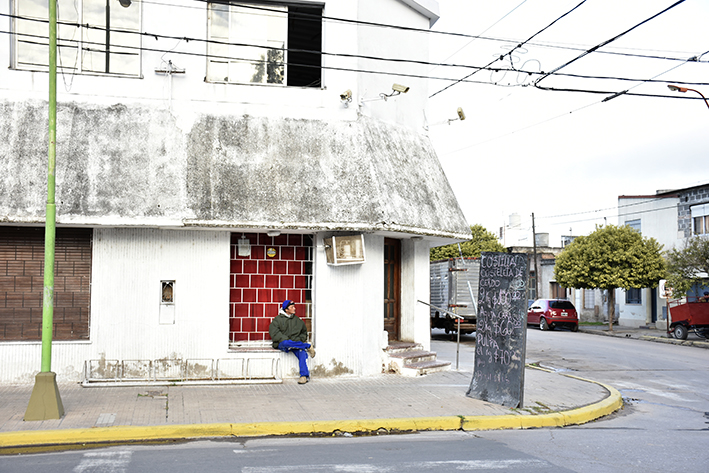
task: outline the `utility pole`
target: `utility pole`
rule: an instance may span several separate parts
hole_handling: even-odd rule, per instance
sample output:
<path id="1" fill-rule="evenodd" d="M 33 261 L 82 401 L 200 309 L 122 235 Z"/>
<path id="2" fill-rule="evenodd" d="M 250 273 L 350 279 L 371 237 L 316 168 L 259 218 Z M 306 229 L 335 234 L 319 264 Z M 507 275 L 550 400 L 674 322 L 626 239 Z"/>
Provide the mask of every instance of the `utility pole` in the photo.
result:
<path id="1" fill-rule="evenodd" d="M 55 243 L 56 227 L 55 183 L 56 151 L 56 128 L 57 106 L 56 102 L 57 20 L 56 0 L 49 0 L 49 107 L 48 178 L 45 226 L 45 251 L 44 274 L 42 331 L 42 348 L 41 371 L 36 376 L 35 383 L 24 418 L 25 421 L 60 419 L 65 413 L 56 382 L 56 374 L 51 371 L 51 358 L 53 327 L 54 285 Z"/>
<path id="2" fill-rule="evenodd" d="M 531 214 L 532 219 L 533 241 L 534 270 L 535 276 L 535 299 L 540 299 L 539 290 L 539 276 L 537 260 L 537 250 L 536 237 L 535 224 L 534 213 Z"/>

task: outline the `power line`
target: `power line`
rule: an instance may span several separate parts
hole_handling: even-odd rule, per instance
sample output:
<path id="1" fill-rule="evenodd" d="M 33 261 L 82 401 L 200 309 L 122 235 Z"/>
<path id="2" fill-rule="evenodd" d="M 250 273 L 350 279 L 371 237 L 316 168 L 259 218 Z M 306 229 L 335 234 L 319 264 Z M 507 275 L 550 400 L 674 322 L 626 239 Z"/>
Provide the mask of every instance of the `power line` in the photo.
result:
<path id="1" fill-rule="evenodd" d="M 386 28 L 396 30 L 408 31 L 445 36 L 450 36 L 475 39 L 479 39 L 496 42 L 515 43 L 520 43 L 518 39 L 499 38 L 486 36 L 436 30 L 401 26 L 383 23 L 363 21 L 329 16 L 308 14 L 303 12 L 292 13 L 303 19 L 311 18 L 314 21 L 330 21 L 347 23 L 366 26 Z M 625 56 L 652 59 L 673 60 L 684 61 L 684 58 L 676 58 L 663 56 L 635 54 L 631 53 L 623 53 L 611 51 L 597 51 L 598 54 L 622 55 Z M 526 44 L 534 46 L 579 51 L 584 51 L 585 49 L 562 44 L 526 42 Z M 268 8 L 263 6 L 249 5 L 239 5 L 243 8 L 270 13 L 283 14 L 282 11 Z M 184 5 L 175 5 L 145 0 L 141 3 L 151 4 L 175 8 L 188 8 L 197 9 L 204 11 L 203 7 L 192 7 Z M 199 3 L 219 3 L 227 6 L 227 1 L 218 2 L 207 0 L 193 0 Z M 634 48 L 629 48 L 633 50 L 639 50 Z M 257 15 L 260 13 L 251 13 Z"/>
<path id="2" fill-rule="evenodd" d="M 508 52 L 484 66 L 486 68 L 490 66 L 499 60 L 500 61 L 504 60 L 505 55 L 511 57 L 512 53 L 516 50 L 520 48 L 525 44 L 544 31 L 581 6 L 587 0 L 582 0 L 579 4 L 558 18 L 541 30 L 534 34 L 525 41 L 524 41 L 513 48 Z M 479 67 L 477 70 L 464 77 L 464 78 L 445 87 L 429 96 L 431 98 L 470 77 L 483 69 Z"/>
<path id="3" fill-rule="evenodd" d="M 534 82 L 536 88 L 540 82 L 550 75 L 568 66 L 578 60 L 590 54 L 604 46 L 614 41 L 663 14 L 681 4 L 687 0 L 678 0 L 678 1 L 661 11 L 619 34 L 595 46 L 576 57 L 547 73 L 543 75 Z"/>
<path id="4" fill-rule="evenodd" d="M 476 72 L 480 70 L 488 70 L 494 72 L 518 72 L 537 75 L 544 73 L 522 71 L 517 69 L 484 67 L 458 64 L 436 63 L 418 60 L 343 53 L 331 53 L 324 51 L 297 49 L 275 48 L 247 43 L 226 42 L 215 40 L 167 35 L 118 29 L 112 29 L 111 31 L 128 34 L 134 34 L 157 39 L 170 39 L 188 42 L 192 41 L 201 43 L 233 46 L 250 47 L 263 49 L 318 54 L 325 56 L 340 57 L 371 60 L 385 62 L 440 66 L 472 69 Z M 405 77 L 449 81 L 453 83 L 463 82 L 481 84 L 491 84 L 490 82 L 451 78 L 418 74 L 388 72 L 363 69 L 337 67 L 321 65 L 303 64 L 288 62 L 292 65 L 344 71 L 400 76 Z M 186 55 L 258 63 L 263 61 L 244 58 L 225 56 L 216 56 L 212 54 L 178 51 L 153 48 L 119 45 L 114 43 L 115 46 L 128 49 L 157 52 L 170 52 Z M 640 79 L 600 76 L 559 73 L 557 75 L 578 78 L 635 81 Z M 102 31 L 106 31 L 105 27 L 67 22 L 60 22 L 61 26 L 80 27 Z M 82 41 L 74 39 L 62 39 L 63 43 L 89 44 L 96 46 L 105 46 L 105 43 Z M 28 38 L 45 39 L 46 36 L 0 31 L 0 33 L 13 34 L 19 37 Z M 48 21 L 39 19 L 7 14 L 0 15 L 12 18 L 43 23 Z M 672 82 L 682 85 L 709 85 L 709 83 L 686 82 L 673 80 Z M 598 91 L 595 93 L 613 94 L 609 91 Z M 553 90 L 552 88 L 539 88 L 543 90 Z M 32 43 L 42 45 L 43 43 Z M 579 89 L 574 91 L 583 91 Z"/>
<path id="5" fill-rule="evenodd" d="M 529 0 L 523 0 L 523 1 L 491 25 L 482 32 L 481 35 L 488 31 L 499 23 Z M 445 62 L 454 56 L 474 42 L 479 37 L 474 37 L 467 43 L 461 47 L 456 51 L 445 59 L 444 60 Z"/>

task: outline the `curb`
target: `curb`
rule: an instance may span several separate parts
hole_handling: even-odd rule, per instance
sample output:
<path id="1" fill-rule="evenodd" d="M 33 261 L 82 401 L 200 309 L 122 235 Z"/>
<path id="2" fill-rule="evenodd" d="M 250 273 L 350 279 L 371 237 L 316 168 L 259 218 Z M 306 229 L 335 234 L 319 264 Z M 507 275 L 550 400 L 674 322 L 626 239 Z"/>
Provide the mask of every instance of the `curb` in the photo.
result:
<path id="1" fill-rule="evenodd" d="M 383 430 L 390 432 L 435 431 L 470 431 L 559 427 L 586 423 L 607 415 L 621 408 L 623 404 L 621 394 L 614 388 L 598 382 L 564 374 L 568 377 L 600 385 L 608 391 L 609 395 L 601 401 L 590 405 L 565 411 L 536 415 L 464 416 L 316 421 L 243 423 L 190 424 L 165 426 L 146 426 L 142 427 L 126 426 L 36 431 L 21 431 L 0 433 L 0 454 L 10 449 L 66 446 L 95 446 L 114 443 L 124 443 L 146 441 L 164 441 L 206 438 L 284 436 L 289 435 L 330 435 L 339 432 L 374 433 Z"/>
<path id="2" fill-rule="evenodd" d="M 640 335 L 636 337 L 628 337 L 637 340 L 650 341 L 658 343 L 662 343 L 685 346 L 691 346 L 701 348 L 709 349 L 709 341 L 697 340 L 680 340 L 673 338 L 663 336 L 647 335 Z M 579 327 L 579 332 L 584 333 L 619 338 L 627 338 L 620 333 L 624 335 L 630 332 L 610 333 L 601 330 L 589 329 L 585 330 Z M 665 331 L 659 331 L 663 333 Z"/>

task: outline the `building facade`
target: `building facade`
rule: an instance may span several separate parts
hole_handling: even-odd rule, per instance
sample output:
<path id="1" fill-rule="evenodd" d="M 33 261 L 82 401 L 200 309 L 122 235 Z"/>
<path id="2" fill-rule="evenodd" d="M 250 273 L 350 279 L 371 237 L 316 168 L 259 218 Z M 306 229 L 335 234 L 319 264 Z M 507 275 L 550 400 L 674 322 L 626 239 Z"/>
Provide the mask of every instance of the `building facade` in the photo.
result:
<path id="1" fill-rule="evenodd" d="M 59 381 L 80 381 L 91 364 L 141 362 L 170 367 L 231 360 L 241 350 L 269 346 L 268 326 L 283 299 L 294 300 L 318 353 L 312 369 L 319 375 L 375 375 L 382 370 L 382 349 L 390 339 L 430 344 L 428 308 L 416 301 L 429 299 L 429 247 L 469 238 L 469 228 L 427 137 L 422 134 L 427 93 L 425 66 L 414 62 L 385 62 L 374 58 L 427 59 L 428 37 L 395 27 L 429 28 L 438 17 L 436 1 L 390 0 L 265 1 L 225 4 L 182 0 L 165 4 L 131 1 L 59 3 L 57 130 L 57 225 L 53 367 Z M 0 383 L 31 382 L 39 369 L 44 218 L 47 186 L 47 8 L 29 0 L 0 0 L 0 22 L 9 34 L 0 57 L 9 67 L 0 69 L 0 120 L 4 130 L 0 154 Z M 295 357 L 281 357 L 283 375 L 297 376 Z"/>
<path id="2" fill-rule="evenodd" d="M 709 234 L 709 184 L 671 190 L 659 190 L 655 194 L 636 196 L 618 196 L 619 225 L 628 225 L 638 230 L 645 237 L 652 237 L 662 245 L 664 251 L 681 247 L 687 239 L 696 236 Z M 617 300 L 619 304 L 619 324 L 630 326 L 654 325 L 658 328 L 666 329 L 668 317 L 667 300 L 660 297 L 657 288 L 639 288 L 628 290 L 619 290 Z"/>

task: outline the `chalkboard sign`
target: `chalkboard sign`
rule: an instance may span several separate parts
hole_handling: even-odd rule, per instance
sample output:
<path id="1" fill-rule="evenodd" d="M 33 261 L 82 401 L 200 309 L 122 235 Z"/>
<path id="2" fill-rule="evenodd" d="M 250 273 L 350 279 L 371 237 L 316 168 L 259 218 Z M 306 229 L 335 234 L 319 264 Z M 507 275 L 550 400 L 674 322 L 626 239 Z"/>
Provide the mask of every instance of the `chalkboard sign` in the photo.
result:
<path id="1" fill-rule="evenodd" d="M 477 329 L 474 374 L 467 396 L 514 408 L 522 407 L 526 348 L 527 285 L 529 277 L 527 254 L 483 252 L 481 256 L 478 301 Z"/>

